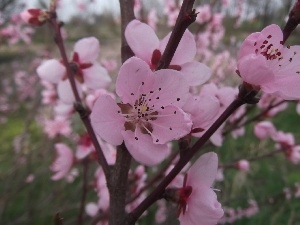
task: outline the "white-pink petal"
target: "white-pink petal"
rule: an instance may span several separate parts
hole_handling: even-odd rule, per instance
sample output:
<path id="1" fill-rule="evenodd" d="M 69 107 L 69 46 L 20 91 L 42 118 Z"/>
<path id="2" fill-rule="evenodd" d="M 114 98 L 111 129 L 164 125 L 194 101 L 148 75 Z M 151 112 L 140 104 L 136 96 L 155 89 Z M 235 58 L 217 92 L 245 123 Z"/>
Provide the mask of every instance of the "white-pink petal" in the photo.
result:
<path id="1" fill-rule="evenodd" d="M 94 63 L 92 67 L 83 70 L 84 82 L 88 88 L 95 89 L 105 88 L 111 81 L 111 78 L 107 72 L 107 70 L 99 64 L 98 63 Z"/>
<path id="2" fill-rule="evenodd" d="M 187 184 L 193 186 L 191 187 L 196 187 L 200 184 L 204 185 L 208 187 L 211 187 L 216 177 L 218 166 L 218 158 L 217 154 L 213 152 L 209 152 L 202 155 L 191 167 L 188 172 Z"/>
<path id="3" fill-rule="evenodd" d="M 70 83 L 68 79 L 61 81 L 58 83 L 57 90 L 59 98 L 61 101 L 67 104 L 73 104 L 75 101 L 75 97 Z M 76 79 L 75 82 L 80 99 L 83 95 L 81 87 L 79 83 L 78 83 Z"/>
<path id="4" fill-rule="evenodd" d="M 87 37 L 89 38 L 85 38 L 81 39 L 75 43 L 74 48 L 74 52 L 78 53 L 79 57 L 81 63 L 90 63 L 96 61 L 98 57 L 100 49 L 100 45 L 98 39 L 97 39 L 94 37 Z"/>
<path id="5" fill-rule="evenodd" d="M 197 51 L 195 39 L 192 33 L 188 30 L 186 30 L 181 39 L 173 57 L 171 61 L 171 65 L 180 65 L 184 63 L 193 61 Z M 159 48 L 161 51 L 163 53 L 170 38 L 171 34 L 170 32 L 161 42 Z"/>
<path id="6" fill-rule="evenodd" d="M 159 40 L 154 31 L 150 26 L 137 20 L 132 20 L 127 26 L 125 32 L 126 41 L 136 56 L 144 60 L 145 62 L 150 63 L 152 56 L 153 51 L 159 47 Z"/>
<path id="7" fill-rule="evenodd" d="M 66 70 L 64 66 L 59 61 L 55 59 L 50 59 L 52 60 L 47 60 L 43 62 L 42 63 L 37 69 L 37 73 L 41 79 L 48 81 L 55 84 L 59 82 L 64 76 L 66 72 Z"/>
<path id="8" fill-rule="evenodd" d="M 201 85 L 208 81 L 211 76 L 211 69 L 204 64 L 199 62 L 187 62 L 189 63 L 182 64 L 181 67 L 181 71 L 184 75 L 185 76 L 187 81 L 190 86 L 194 86 Z"/>

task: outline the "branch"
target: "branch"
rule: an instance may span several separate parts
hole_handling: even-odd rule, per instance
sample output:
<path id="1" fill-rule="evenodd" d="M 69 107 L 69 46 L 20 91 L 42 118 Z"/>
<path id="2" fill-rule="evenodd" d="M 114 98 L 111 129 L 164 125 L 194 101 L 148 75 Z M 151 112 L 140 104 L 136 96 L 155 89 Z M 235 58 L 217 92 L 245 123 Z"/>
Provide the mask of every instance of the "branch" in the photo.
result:
<path id="1" fill-rule="evenodd" d="M 52 15 L 50 21 L 49 21 L 55 33 L 55 41 L 58 47 L 64 64 L 66 68 L 67 75 L 71 85 L 73 93 L 75 97 L 76 101 L 74 105 L 74 107 L 79 114 L 90 137 L 94 146 L 96 151 L 99 164 L 101 165 L 105 174 L 105 175 L 107 179 L 110 175 L 109 167 L 105 157 L 96 136 L 94 131 L 90 123 L 89 114 L 89 113 L 83 106 L 76 87 L 74 76 L 73 72 L 71 68 L 67 57 L 61 32 L 61 28 L 62 24 L 57 21 L 56 13 L 51 11 Z"/>
<path id="2" fill-rule="evenodd" d="M 170 38 L 163 54 L 158 65 L 157 70 L 164 69 L 168 68 L 182 37 L 185 31 L 191 23 L 192 24 L 196 19 L 197 15 L 193 7 L 195 0 L 184 0 L 181 7 L 176 23 L 172 32 Z"/>
<path id="3" fill-rule="evenodd" d="M 125 210 L 126 202 L 126 197 L 128 177 L 128 172 L 130 168 L 130 164 L 132 158 L 127 149 L 124 143 L 120 146 L 118 146 L 117 157 L 115 165 L 113 169 L 111 177 L 108 180 L 108 185 L 110 196 L 110 204 L 109 225 L 119 225 L 125 222 L 126 214 Z M 122 41 L 121 52 L 122 63 L 134 55 L 132 51 L 126 41 L 125 35 L 125 31 L 126 27 L 131 20 L 135 19 L 133 10 L 134 4 L 134 0 L 120 0 L 121 22 L 121 37 Z"/>
<path id="4" fill-rule="evenodd" d="M 283 30 L 283 42 L 284 44 L 292 32 L 298 25 L 300 22 L 300 0 L 297 0 L 297 1 L 293 7 L 289 14 L 289 17 L 287 22 Z"/>
<path id="5" fill-rule="evenodd" d="M 267 107 L 267 108 L 251 118 L 250 118 L 244 122 L 240 124 L 237 123 L 235 127 L 232 127 L 227 130 L 224 132 L 222 133 L 225 135 L 232 131 L 233 130 L 238 129 L 250 123 L 258 120 L 262 117 L 272 109 L 279 106 L 280 105 L 288 101 L 284 100 L 281 100 L 283 101 L 278 102 L 273 105 L 272 104 Z"/>
<path id="6" fill-rule="evenodd" d="M 271 157 L 276 154 L 279 153 L 283 152 L 283 150 L 281 149 L 277 149 L 279 150 L 275 150 L 258 156 L 253 157 L 246 159 L 247 161 L 251 162 L 259 160 L 266 158 Z M 223 165 L 219 165 L 219 168 L 227 169 L 230 168 L 236 168 L 235 166 L 238 161 L 243 159 L 238 159 L 240 160 L 235 160 L 234 162 Z"/>
<path id="7" fill-rule="evenodd" d="M 119 225 L 123 223 L 125 219 L 126 215 L 125 209 L 126 201 L 126 195 L 128 184 L 127 186 L 128 176 L 128 172 L 130 168 L 131 156 L 128 152 L 124 143 L 120 146 L 118 146 L 117 153 L 116 163 L 113 169 L 111 178 L 110 178 L 108 186 L 109 186 L 110 197 L 110 201 L 109 224 L 112 225 Z"/>

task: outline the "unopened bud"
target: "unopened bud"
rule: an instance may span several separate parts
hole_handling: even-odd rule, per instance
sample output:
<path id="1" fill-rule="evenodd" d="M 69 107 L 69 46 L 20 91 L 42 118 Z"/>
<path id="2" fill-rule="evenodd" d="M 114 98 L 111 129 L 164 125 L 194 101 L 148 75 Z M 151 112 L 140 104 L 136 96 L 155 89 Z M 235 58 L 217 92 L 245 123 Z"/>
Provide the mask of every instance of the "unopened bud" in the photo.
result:
<path id="1" fill-rule="evenodd" d="M 50 15 L 48 11 L 45 11 L 41 9 L 36 8 L 34 9 L 30 9 L 26 10 L 21 13 L 20 12 L 20 17 L 27 23 L 31 25 L 37 26 L 41 26 L 42 25 L 49 19 Z"/>

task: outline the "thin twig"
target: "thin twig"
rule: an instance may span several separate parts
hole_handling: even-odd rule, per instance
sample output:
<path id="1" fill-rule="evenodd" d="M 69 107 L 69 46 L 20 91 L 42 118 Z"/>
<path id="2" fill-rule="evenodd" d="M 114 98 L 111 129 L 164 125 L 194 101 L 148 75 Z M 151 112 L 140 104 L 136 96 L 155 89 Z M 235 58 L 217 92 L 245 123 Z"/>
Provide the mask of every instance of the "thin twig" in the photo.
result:
<path id="1" fill-rule="evenodd" d="M 164 52 L 162 56 L 158 65 L 157 70 L 164 69 L 168 68 L 172 59 L 181 40 L 184 33 L 190 24 L 192 24 L 196 19 L 197 14 L 196 13 L 194 9 L 193 11 L 193 7 L 195 0 L 184 0 L 181 7 L 179 14 L 169 40 L 167 44 Z"/>
<path id="2" fill-rule="evenodd" d="M 74 106 L 76 110 L 79 114 L 86 128 L 89 135 L 94 146 L 96 151 L 99 164 L 102 166 L 104 173 L 107 179 L 110 175 L 110 173 L 109 166 L 102 150 L 90 122 L 89 116 L 89 112 L 83 107 L 75 82 L 74 76 L 67 57 L 61 32 L 61 28 L 62 24 L 57 21 L 56 14 L 57 13 L 53 12 L 52 11 L 53 15 L 50 20 L 50 23 L 55 33 L 55 41 L 59 49 L 64 65 L 65 65 L 68 78 L 71 85 L 72 90 L 75 97 L 76 102 Z"/>
<path id="3" fill-rule="evenodd" d="M 247 161 L 251 162 L 259 160 L 270 157 L 278 153 L 284 152 L 283 151 L 282 149 L 277 149 L 279 150 L 275 150 L 261 155 L 249 158 L 248 159 L 246 158 Z M 223 165 L 219 165 L 219 168 L 227 169 L 230 168 L 235 168 L 236 163 L 241 160 L 242 160 L 242 158 L 240 159 L 234 161 L 234 162 Z"/>
<path id="4" fill-rule="evenodd" d="M 282 101 L 275 103 L 277 104 L 272 105 L 272 104 L 267 107 L 267 108 L 251 118 L 250 118 L 244 122 L 240 124 L 238 124 L 234 127 L 232 127 L 224 132 L 223 134 L 225 135 L 232 131 L 233 130 L 238 129 L 252 122 L 257 121 L 262 117 L 272 109 L 279 106 L 280 105 L 288 101 L 284 100 L 282 100 Z"/>

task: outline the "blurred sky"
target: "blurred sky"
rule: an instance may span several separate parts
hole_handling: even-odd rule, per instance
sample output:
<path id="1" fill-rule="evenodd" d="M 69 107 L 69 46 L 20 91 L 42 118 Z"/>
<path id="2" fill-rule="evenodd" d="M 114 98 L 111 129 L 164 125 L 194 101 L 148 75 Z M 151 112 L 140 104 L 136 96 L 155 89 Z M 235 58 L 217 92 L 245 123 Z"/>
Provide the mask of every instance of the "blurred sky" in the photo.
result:
<path id="1" fill-rule="evenodd" d="M 72 16 L 76 15 L 80 15 L 85 16 L 84 13 L 88 12 L 90 16 L 90 14 L 94 14 L 98 15 L 102 13 L 107 13 L 118 14 L 119 12 L 119 5 L 118 0 L 61 0 L 60 2 L 60 6 L 58 10 L 58 14 L 61 21 L 67 22 Z M 41 3 L 47 5 L 49 5 L 50 0 L 23 0 L 23 3 L 28 7 L 36 7 L 40 5 Z"/>

